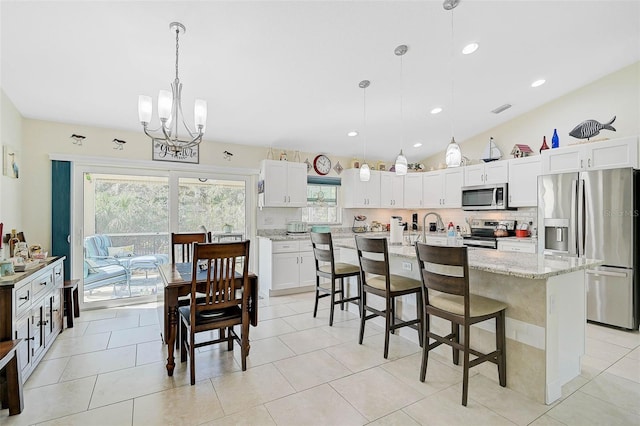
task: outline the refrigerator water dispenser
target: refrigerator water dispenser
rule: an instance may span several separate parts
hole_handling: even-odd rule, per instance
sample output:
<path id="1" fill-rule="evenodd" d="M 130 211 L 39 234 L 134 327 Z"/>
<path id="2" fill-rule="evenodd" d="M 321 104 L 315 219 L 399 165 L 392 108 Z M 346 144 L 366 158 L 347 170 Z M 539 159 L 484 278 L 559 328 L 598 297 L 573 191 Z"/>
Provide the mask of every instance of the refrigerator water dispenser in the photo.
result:
<path id="1" fill-rule="evenodd" d="M 567 253 L 569 252 L 569 219 L 545 219 L 544 225 L 545 239 L 544 237 L 545 246 L 545 250 Z"/>

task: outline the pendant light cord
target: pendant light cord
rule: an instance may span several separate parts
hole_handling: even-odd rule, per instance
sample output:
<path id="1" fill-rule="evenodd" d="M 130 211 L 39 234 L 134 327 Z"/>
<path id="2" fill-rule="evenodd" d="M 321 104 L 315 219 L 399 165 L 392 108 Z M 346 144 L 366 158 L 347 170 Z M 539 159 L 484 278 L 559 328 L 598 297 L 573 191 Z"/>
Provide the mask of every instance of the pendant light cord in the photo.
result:
<path id="1" fill-rule="evenodd" d="M 404 147 L 405 135 L 404 123 L 403 112 L 403 93 L 404 89 L 403 66 L 403 56 L 405 55 L 400 55 L 400 104 L 401 126 L 401 153 Z"/>
<path id="2" fill-rule="evenodd" d="M 366 164 L 366 152 L 367 136 L 366 115 L 366 87 L 364 87 L 363 90 L 363 126 L 364 134 L 363 141 L 364 139 L 363 150 L 363 164 Z"/>
<path id="3" fill-rule="evenodd" d="M 450 61 L 451 88 L 451 114 L 450 127 L 452 139 L 454 136 L 454 110 L 455 112 L 454 103 L 454 84 L 455 80 L 454 75 L 454 22 L 453 9 L 451 9 L 451 38 Z"/>

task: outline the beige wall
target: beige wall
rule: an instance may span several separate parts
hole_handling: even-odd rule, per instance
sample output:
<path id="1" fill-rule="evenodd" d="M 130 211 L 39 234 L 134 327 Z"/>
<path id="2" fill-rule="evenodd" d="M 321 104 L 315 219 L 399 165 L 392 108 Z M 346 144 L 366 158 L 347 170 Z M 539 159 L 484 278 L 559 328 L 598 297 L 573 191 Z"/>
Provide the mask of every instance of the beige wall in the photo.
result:
<path id="1" fill-rule="evenodd" d="M 151 161 L 151 141 L 142 131 L 134 132 L 25 119 L 23 127 L 24 165 L 24 186 L 29 189 L 22 202 L 22 223 L 29 240 L 39 242 L 46 248 L 50 248 L 51 219 L 50 215 L 51 197 L 51 179 L 50 154 L 77 156 L 109 161 L 113 166 L 122 165 L 133 160 L 136 167 L 159 168 L 170 170 L 175 163 Z M 266 158 L 269 149 L 241 145 L 225 144 L 208 141 L 204 141 L 200 149 L 200 165 L 189 165 L 189 169 L 213 172 L 220 171 L 230 168 L 251 173 L 258 170 L 260 161 Z M 86 136 L 81 145 L 74 144 L 70 137 L 73 133 Z M 114 138 L 127 141 L 122 151 L 115 149 Z M 299 153 L 302 161 L 308 158 L 311 162 L 317 153 Z M 341 157 L 330 156 L 334 164 L 339 161 L 344 165 L 349 160 Z M 230 160 L 226 160 L 223 154 L 224 150 L 234 153 Z M 293 161 L 294 151 L 288 151 L 288 159 Z M 274 153 L 277 159 L 281 150 L 274 147 Z M 337 175 L 333 170 L 330 175 Z"/>
<path id="2" fill-rule="evenodd" d="M 617 117 L 613 125 L 617 132 L 603 130 L 595 139 L 607 138 L 611 139 L 640 134 L 640 61 L 590 84 L 549 102 L 534 110 L 519 116 L 503 124 L 464 141 L 457 140 L 461 146 L 462 153 L 475 164 L 479 162 L 491 136 L 502 151 L 503 159 L 513 158 L 510 154 L 514 144 L 528 144 L 537 156 L 544 135 L 546 136 L 548 145 L 551 146 L 551 137 L 556 127 L 560 138 L 560 147 L 575 143 L 579 140 L 567 135 L 576 125 L 587 119 L 594 119 L 605 124 L 615 115 Z M 438 168 L 439 163 L 444 163 L 444 151 L 427 158 L 423 161 L 427 170 L 431 167 Z M 545 90 L 543 85 L 537 90 Z M 511 109 L 516 110 L 517 104 Z"/>
<path id="3" fill-rule="evenodd" d="M 15 179 L 5 176 L 0 169 L 0 220 L 4 225 L 3 234 L 9 233 L 12 228 L 19 230 L 23 230 L 23 223 L 21 214 L 23 197 L 24 179 L 25 153 L 22 147 L 22 117 L 11 101 L 1 89 L 0 92 L 0 144 L 10 146 L 21 154 L 19 179 Z M 9 256 L 7 251 L 4 256 Z"/>

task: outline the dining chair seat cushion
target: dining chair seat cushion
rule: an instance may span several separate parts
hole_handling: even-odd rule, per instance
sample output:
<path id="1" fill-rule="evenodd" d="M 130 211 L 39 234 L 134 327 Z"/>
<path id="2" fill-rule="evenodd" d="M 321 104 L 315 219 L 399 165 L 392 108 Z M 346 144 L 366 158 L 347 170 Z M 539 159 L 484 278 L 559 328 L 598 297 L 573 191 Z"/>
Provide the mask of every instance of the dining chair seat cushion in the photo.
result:
<path id="1" fill-rule="evenodd" d="M 196 325 L 205 324 L 212 321 L 218 321 L 235 318 L 242 318 L 242 309 L 238 306 L 232 306 L 227 308 L 207 311 L 201 311 L 196 313 Z M 191 321 L 190 306 L 182 306 L 178 308 L 180 315 L 184 317 L 188 325 L 191 325 Z"/>
<path id="2" fill-rule="evenodd" d="M 390 290 L 393 292 L 397 292 L 409 290 L 422 287 L 421 281 L 401 276 L 390 274 Z M 366 283 L 370 286 L 380 290 L 385 291 L 386 287 L 386 280 L 384 276 L 378 276 L 367 279 Z"/>
<path id="3" fill-rule="evenodd" d="M 500 311 L 506 308 L 507 305 L 499 301 L 477 295 L 470 294 L 470 317 L 479 317 L 492 314 Z M 440 295 L 429 298 L 430 305 L 439 309 L 458 315 L 463 316 L 464 312 L 463 296 L 447 294 L 442 294 Z"/>
<path id="4" fill-rule="evenodd" d="M 358 265 L 354 265 L 345 263 L 335 262 L 335 273 L 338 275 L 343 275 L 354 274 L 359 273 L 360 269 Z M 330 274 L 331 272 L 331 266 L 327 264 L 328 265 L 323 265 L 318 268 L 322 272 Z"/>

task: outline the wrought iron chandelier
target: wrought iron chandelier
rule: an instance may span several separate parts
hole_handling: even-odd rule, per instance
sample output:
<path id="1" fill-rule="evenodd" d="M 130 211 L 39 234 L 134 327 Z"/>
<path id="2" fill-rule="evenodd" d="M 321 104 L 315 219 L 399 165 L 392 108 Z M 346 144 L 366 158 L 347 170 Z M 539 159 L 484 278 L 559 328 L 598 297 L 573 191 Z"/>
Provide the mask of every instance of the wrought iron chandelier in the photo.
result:
<path id="1" fill-rule="evenodd" d="M 175 153 L 191 148 L 201 143 L 205 131 L 207 115 L 207 102 L 196 98 L 194 106 L 194 113 L 195 131 L 191 130 L 185 121 L 181 103 L 182 84 L 179 79 L 178 61 L 179 57 L 179 35 L 186 32 L 185 26 L 178 22 L 171 22 L 170 29 L 176 33 L 176 48 L 175 78 L 171 85 L 171 92 L 164 90 L 159 90 L 158 101 L 158 114 L 161 124 L 157 129 L 149 129 L 153 108 L 151 96 L 140 95 L 138 105 L 139 120 L 143 126 L 145 134 L 151 138 L 155 147 L 159 146 Z M 187 133 L 181 136 L 178 132 L 178 126 L 181 121 Z"/>

